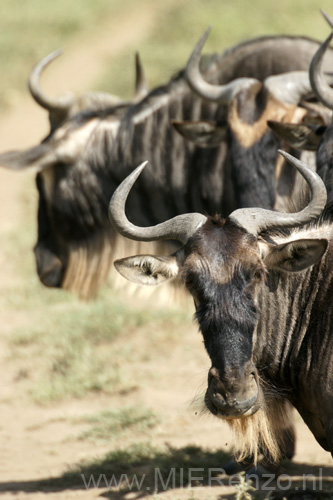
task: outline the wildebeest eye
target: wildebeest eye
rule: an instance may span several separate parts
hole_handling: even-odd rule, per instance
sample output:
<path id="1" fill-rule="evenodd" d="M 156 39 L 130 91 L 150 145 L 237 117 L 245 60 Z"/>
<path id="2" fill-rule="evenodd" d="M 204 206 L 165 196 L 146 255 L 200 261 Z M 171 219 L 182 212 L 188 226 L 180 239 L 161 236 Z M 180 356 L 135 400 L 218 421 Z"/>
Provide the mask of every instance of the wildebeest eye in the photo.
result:
<path id="1" fill-rule="evenodd" d="M 253 274 L 253 280 L 256 282 L 263 281 L 265 277 L 266 274 L 265 269 L 261 268 L 256 268 Z"/>
<path id="2" fill-rule="evenodd" d="M 250 268 L 245 270 L 244 271 L 243 276 L 244 276 L 246 283 L 250 285 L 253 281 L 256 281 L 260 279 L 261 277 L 261 271 L 260 269 Z"/>
<path id="3" fill-rule="evenodd" d="M 250 276 L 246 287 L 246 293 L 250 293 L 251 295 L 255 292 L 256 288 L 256 286 L 262 282 L 265 274 L 264 270 L 260 268 L 256 268 L 258 269 L 253 269 L 252 272 L 249 272 Z"/>
<path id="4" fill-rule="evenodd" d="M 264 275 L 264 271 L 260 268 L 256 268 L 258 269 L 252 269 L 252 270 L 248 272 L 247 277 L 249 284 L 254 284 L 262 280 Z"/>

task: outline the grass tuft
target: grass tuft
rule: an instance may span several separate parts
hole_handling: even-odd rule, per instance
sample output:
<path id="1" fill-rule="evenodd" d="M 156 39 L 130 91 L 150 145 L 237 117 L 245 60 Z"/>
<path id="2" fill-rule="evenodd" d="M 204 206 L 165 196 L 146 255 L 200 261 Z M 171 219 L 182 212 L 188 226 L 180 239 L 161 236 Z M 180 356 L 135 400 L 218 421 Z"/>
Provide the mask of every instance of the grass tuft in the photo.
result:
<path id="1" fill-rule="evenodd" d="M 79 435 L 77 439 L 84 440 L 88 439 L 94 441 L 99 440 L 108 441 L 113 438 L 122 438 L 134 432 L 136 436 L 155 427 L 160 419 L 150 410 L 130 406 L 114 410 L 107 410 L 94 415 L 87 415 L 75 420 L 76 423 L 85 423 L 90 425 L 90 428 Z"/>
<path id="2" fill-rule="evenodd" d="M 127 305 L 109 290 L 93 303 L 81 303 L 74 299 L 43 306 L 44 314 L 36 307 L 31 309 L 27 324 L 11 331 L 8 340 L 11 346 L 12 357 L 20 360 L 20 373 L 24 369 L 25 377 L 20 379 L 36 403 L 44 404 L 70 398 L 81 398 L 90 393 L 102 392 L 110 394 L 125 393 L 135 390 L 140 384 L 143 378 L 138 380 L 131 362 L 134 356 L 137 362 L 147 360 L 147 349 L 145 345 L 149 346 L 149 356 L 152 357 L 165 350 L 165 346 L 171 338 L 176 338 L 178 328 L 190 321 L 188 315 L 174 312 L 171 319 L 168 311 L 136 309 Z M 144 336 L 144 344 L 139 340 Z M 38 364 L 32 361 L 38 358 Z"/>

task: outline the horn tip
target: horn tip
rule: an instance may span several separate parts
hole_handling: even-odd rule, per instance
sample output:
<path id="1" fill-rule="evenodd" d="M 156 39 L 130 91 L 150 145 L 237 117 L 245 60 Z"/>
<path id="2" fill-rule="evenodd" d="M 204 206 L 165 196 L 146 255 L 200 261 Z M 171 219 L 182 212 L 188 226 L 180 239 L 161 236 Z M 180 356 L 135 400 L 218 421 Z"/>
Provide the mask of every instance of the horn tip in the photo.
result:
<path id="1" fill-rule="evenodd" d="M 201 51 L 211 31 L 212 27 L 212 25 L 209 25 L 200 39 L 195 48 L 195 50 L 199 50 Z"/>
<path id="2" fill-rule="evenodd" d="M 321 8 L 320 7 L 320 11 L 324 18 L 328 23 L 332 28 L 333 26 L 333 21 L 327 13 L 326 15 L 326 12 Z"/>
<path id="3" fill-rule="evenodd" d="M 50 58 L 54 59 L 55 58 L 56 58 L 62 54 L 63 54 L 63 50 L 64 49 L 60 48 L 56 50 L 50 54 Z"/>
<path id="4" fill-rule="evenodd" d="M 189 59 L 187 63 L 186 70 L 188 72 L 192 72 L 194 66 L 199 64 L 201 53 L 208 37 L 212 27 L 210 24 L 204 33 L 195 46 Z"/>
<path id="5" fill-rule="evenodd" d="M 294 164 L 295 160 L 296 161 L 298 160 L 293 156 L 285 151 L 280 149 L 278 149 L 278 153 L 286 159 L 289 163 Z"/>
<path id="6" fill-rule="evenodd" d="M 205 31 L 203 37 L 202 36 L 202 41 L 205 42 L 209 35 L 212 29 L 212 24 L 210 24 Z"/>
<path id="7" fill-rule="evenodd" d="M 148 160 L 144 161 L 135 169 L 135 173 L 136 171 L 139 175 L 142 172 L 149 162 L 148 161 Z"/>

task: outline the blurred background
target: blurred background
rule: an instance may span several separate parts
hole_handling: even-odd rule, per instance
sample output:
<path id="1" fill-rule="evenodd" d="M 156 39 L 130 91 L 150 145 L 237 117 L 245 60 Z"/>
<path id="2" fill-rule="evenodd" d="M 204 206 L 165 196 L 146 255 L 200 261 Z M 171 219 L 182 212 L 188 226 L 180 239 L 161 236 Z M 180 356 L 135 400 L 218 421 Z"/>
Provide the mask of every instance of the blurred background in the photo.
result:
<path id="1" fill-rule="evenodd" d="M 0 411 L 2 416 L 0 428 L 0 491 L 5 499 L 21 491 L 22 497 L 35 498 L 36 492 L 47 491 L 47 498 L 71 498 L 96 498 L 101 492 L 85 492 L 80 474 L 92 470 L 98 473 L 148 471 L 153 467 L 220 467 L 227 458 L 232 443 L 228 428 L 213 418 L 199 415 L 198 402 L 205 386 L 209 363 L 196 327 L 192 322 L 192 309 L 167 311 L 153 308 L 149 302 L 139 304 L 106 286 L 93 303 L 83 303 L 66 292 L 46 289 L 38 282 L 32 250 L 37 237 L 37 193 L 35 187 L 35 171 L 13 172 L 0 169 L 0 348 L 1 374 Z M 0 151 L 25 148 L 39 143 L 49 130 L 47 113 L 36 105 L 27 90 L 27 77 L 34 64 L 50 52 L 62 47 L 64 53 L 44 72 L 42 84 L 47 93 L 57 95 L 69 90 L 77 94 L 89 90 L 102 90 L 125 98 L 132 96 L 134 85 L 134 53 L 139 50 L 150 88 L 165 83 L 178 70 L 184 66 L 193 47 L 208 25 L 213 25 L 204 53 L 218 52 L 247 39 L 270 34 L 304 35 L 322 41 L 330 32 L 319 11 L 320 7 L 333 16 L 332 0 L 281 0 L 277 1 L 251 0 L 163 0 L 93 0 L 0 0 Z M 332 468 L 328 467 L 329 459 L 298 418 L 299 440 L 296 463 L 306 463 L 307 471 L 315 464 L 326 466 L 326 475 L 332 475 Z M 203 492 L 208 497 L 233 494 L 231 489 Z M 193 493 L 178 490 L 177 498 L 193 498 Z"/>

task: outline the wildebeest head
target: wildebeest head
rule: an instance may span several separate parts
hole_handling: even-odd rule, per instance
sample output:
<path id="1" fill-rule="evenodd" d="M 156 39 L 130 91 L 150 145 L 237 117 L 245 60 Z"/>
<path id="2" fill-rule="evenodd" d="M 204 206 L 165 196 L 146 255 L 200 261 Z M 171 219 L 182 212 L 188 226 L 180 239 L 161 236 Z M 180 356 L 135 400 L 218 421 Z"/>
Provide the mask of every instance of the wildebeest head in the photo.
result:
<path id="1" fill-rule="evenodd" d="M 320 146 L 321 142 L 326 143 L 332 141 L 325 141 L 325 136 L 330 136 L 333 131 L 331 130 L 333 103 L 333 91 L 328 82 L 327 79 L 331 74 L 324 75 L 323 66 L 324 57 L 333 37 L 333 33 L 331 33 L 318 49 L 314 55 L 309 70 L 309 76 L 312 89 L 322 106 L 316 106 L 313 108 L 317 114 L 321 116 L 322 122 L 320 125 L 306 122 L 302 124 L 286 123 L 279 123 L 275 121 L 269 121 L 268 124 L 273 131 L 290 145 L 296 148 L 313 151 L 317 151 Z M 323 11 L 321 11 L 324 17 L 333 29 L 333 20 Z M 317 159 L 324 155 L 318 154 Z M 330 151 L 326 156 L 331 157 Z M 324 163 L 329 158 L 325 157 Z"/>
<path id="2" fill-rule="evenodd" d="M 208 29 L 193 51 L 186 68 L 186 78 L 191 89 L 204 100 L 217 103 L 227 109 L 227 118 L 225 122 L 199 121 L 172 121 L 176 130 L 187 139 L 202 147 L 215 147 L 223 141 L 229 141 L 232 168 L 231 175 L 234 181 L 238 207 L 259 206 L 267 208 L 273 207 L 275 202 L 279 206 L 276 193 L 289 196 L 291 184 L 293 186 L 295 171 L 283 163 L 283 158 L 277 155 L 277 148 L 281 147 L 268 125 L 269 121 L 274 121 L 283 128 L 284 123 L 303 124 L 311 119 L 321 123 L 323 118 L 317 110 L 307 105 L 306 100 L 313 94 L 308 71 L 296 71 L 270 76 L 261 81 L 255 78 L 238 78 L 224 85 L 213 85 L 205 80 L 201 73 L 199 64 L 203 47 L 209 33 Z M 246 163 L 253 163 L 251 170 L 245 168 Z"/>
<path id="3" fill-rule="evenodd" d="M 302 121 L 309 111 L 305 107 L 297 108 L 312 91 L 309 75 L 306 71 L 295 71 L 268 77 L 262 82 L 255 78 L 238 78 L 227 84 L 221 85 L 213 85 L 205 80 L 202 76 L 199 64 L 202 50 L 209 33 L 210 27 L 198 42 L 189 59 L 186 69 L 186 78 L 191 89 L 204 100 L 218 103 L 229 108 L 227 124 L 201 121 L 195 122 L 182 122 L 174 121 L 175 128 L 188 139 L 204 147 L 214 147 L 222 141 L 229 127 L 240 145 L 246 148 L 253 146 L 269 129 L 266 121 L 274 118 L 279 122 L 289 121 L 294 122 Z"/>
<path id="4" fill-rule="evenodd" d="M 55 98 L 46 94 L 41 87 L 40 80 L 43 71 L 61 52 L 57 51 L 42 59 L 33 69 L 29 78 L 29 87 L 32 95 L 37 103 L 48 111 L 51 128 L 50 133 L 41 144 L 23 151 L 13 151 L 2 154 L 0 164 L 17 171 L 34 166 L 37 171 L 36 183 L 39 195 L 38 220 L 38 240 L 34 250 L 36 258 L 37 272 L 43 284 L 52 287 L 62 287 L 76 290 L 84 297 L 94 294 L 99 282 L 103 282 L 109 269 L 108 238 L 109 228 L 105 231 L 107 221 L 105 215 L 110 193 L 118 183 L 111 186 L 106 174 L 108 157 L 113 148 L 120 120 L 128 107 L 144 97 L 148 91 L 142 66 L 137 53 L 135 60 L 136 73 L 135 86 L 135 94 L 132 100 L 125 102 L 113 95 L 102 92 L 88 92 L 76 98 L 71 93 Z M 71 261 L 75 269 L 66 276 Z M 80 281 L 79 275 L 89 279 Z M 96 253 L 100 259 L 97 265 Z M 88 265 L 93 268 L 88 273 Z M 104 165 L 104 172 L 99 172 Z"/>
<path id="5" fill-rule="evenodd" d="M 297 213 L 281 213 L 258 208 L 238 209 L 225 219 L 218 216 L 212 218 L 196 213 L 179 216 L 156 226 L 140 228 L 130 223 L 125 215 L 124 208 L 127 196 L 133 184 L 146 164 L 141 166 L 128 177 L 116 191 L 110 203 L 109 214 L 112 224 L 124 236 L 145 241 L 167 237 L 177 239 L 184 244 L 181 249 L 169 257 L 148 255 L 129 257 L 115 262 L 116 269 L 126 278 L 140 284 L 155 285 L 180 274 L 187 289 L 193 297 L 196 309 L 196 316 L 212 366 L 209 371 L 205 402 L 208 409 L 215 415 L 229 419 L 237 419 L 249 416 L 265 406 L 264 388 L 261 384 L 253 350 L 253 341 L 259 314 L 258 297 L 265 284 L 267 273 L 290 273 L 301 272 L 316 263 L 326 251 L 327 239 L 287 239 L 278 245 L 268 234 L 272 231 L 301 226 L 317 219 L 323 211 L 326 201 L 326 189 L 320 177 L 301 161 L 282 151 L 285 158 L 295 166 L 310 186 L 312 198 L 307 207 Z"/>
<path id="6" fill-rule="evenodd" d="M 323 71 L 323 61 L 325 53 L 333 37 L 333 33 L 331 33 L 319 48 L 312 60 L 309 72 L 309 76 L 312 89 L 322 106 L 317 107 L 317 113 L 322 115 L 322 124 L 318 125 L 311 123 L 304 123 L 300 124 L 290 123 L 279 123 L 275 121 L 269 121 L 268 123 L 271 129 L 279 135 L 283 139 L 294 147 L 311 151 L 316 151 L 327 128 L 330 124 L 332 120 L 332 112 L 329 111 L 333 109 L 333 91 L 329 85 Z"/>
<path id="7" fill-rule="evenodd" d="M 328 82 L 323 70 L 323 59 L 326 52 L 333 37 L 333 32 L 322 44 L 314 56 L 310 66 L 309 72 L 312 89 L 321 104 L 315 110 L 322 115 L 322 124 L 306 123 L 299 124 L 289 123 L 280 123 L 273 121 L 269 121 L 270 128 L 283 140 L 294 148 L 311 151 L 316 151 L 316 161 L 317 171 L 324 181 L 328 191 L 328 201 L 330 205 L 333 201 L 332 196 L 333 179 L 332 175 L 333 169 L 333 127 L 332 123 L 333 97 L 333 91 Z M 333 21 L 326 16 L 333 28 Z"/>

